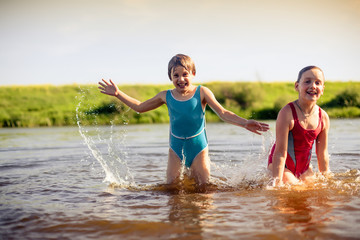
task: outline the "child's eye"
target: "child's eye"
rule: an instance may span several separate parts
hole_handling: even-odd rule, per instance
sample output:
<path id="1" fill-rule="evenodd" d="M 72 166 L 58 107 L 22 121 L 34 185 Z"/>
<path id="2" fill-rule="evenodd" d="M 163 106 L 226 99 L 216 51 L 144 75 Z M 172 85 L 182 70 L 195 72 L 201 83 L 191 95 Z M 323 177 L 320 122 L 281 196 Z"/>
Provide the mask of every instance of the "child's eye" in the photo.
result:
<path id="1" fill-rule="evenodd" d="M 176 79 L 179 75 L 178 74 L 174 74 L 174 76 Z"/>

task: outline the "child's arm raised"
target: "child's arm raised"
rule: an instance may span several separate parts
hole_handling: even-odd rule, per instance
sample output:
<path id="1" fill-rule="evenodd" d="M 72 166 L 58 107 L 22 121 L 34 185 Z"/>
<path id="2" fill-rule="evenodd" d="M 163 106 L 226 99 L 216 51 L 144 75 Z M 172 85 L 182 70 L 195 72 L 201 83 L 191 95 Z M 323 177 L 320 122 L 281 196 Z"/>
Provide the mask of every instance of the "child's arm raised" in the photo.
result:
<path id="1" fill-rule="evenodd" d="M 254 120 L 248 120 L 240 117 L 234 113 L 222 107 L 221 105 L 216 99 L 213 93 L 209 89 L 205 87 L 201 87 L 205 102 L 206 103 L 210 106 L 221 119 L 226 122 L 231 124 L 243 127 L 250 131 L 260 135 L 261 134 L 259 131 L 265 131 L 269 130 L 269 125 L 264 123 L 258 122 Z"/>
<path id="2" fill-rule="evenodd" d="M 154 97 L 144 102 L 141 102 L 138 100 L 129 96 L 121 91 L 119 89 L 115 83 L 111 80 L 110 79 L 110 83 L 103 79 L 101 80 L 104 82 L 99 82 L 99 86 L 98 88 L 102 91 L 100 92 L 108 95 L 113 96 L 114 96 L 135 111 L 140 113 L 152 110 L 159 107 L 165 103 L 166 101 L 166 91 L 163 91 L 159 93 Z"/>
<path id="3" fill-rule="evenodd" d="M 330 127 L 330 123 L 329 118 L 325 111 L 324 111 L 320 109 L 322 111 L 323 121 L 324 126 L 323 129 L 318 136 L 316 140 L 316 155 L 317 155 L 319 171 L 324 174 L 326 174 L 330 172 L 329 164 L 328 143 L 328 132 Z"/>

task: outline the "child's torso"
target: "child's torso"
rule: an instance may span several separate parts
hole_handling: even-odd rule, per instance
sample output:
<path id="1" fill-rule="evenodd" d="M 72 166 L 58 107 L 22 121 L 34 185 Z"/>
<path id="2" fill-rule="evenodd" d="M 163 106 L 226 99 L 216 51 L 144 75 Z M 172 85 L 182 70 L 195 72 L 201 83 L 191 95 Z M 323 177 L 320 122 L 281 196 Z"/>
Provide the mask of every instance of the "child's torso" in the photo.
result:
<path id="1" fill-rule="evenodd" d="M 205 114 L 202 107 L 200 92 L 201 86 L 198 86 L 193 96 L 186 100 L 177 100 L 172 94 L 171 90 L 167 90 L 166 99 L 170 120 L 170 130 L 173 135 L 184 138 L 190 137 L 202 131 L 205 126 Z"/>
<path id="2" fill-rule="evenodd" d="M 289 132 L 288 141 L 288 154 L 291 158 L 287 157 L 286 163 L 287 167 L 296 175 L 298 176 L 308 169 L 310 161 L 312 149 L 314 142 L 322 129 L 322 123 L 321 110 L 319 107 L 319 118 L 316 129 L 305 129 L 300 123 L 296 111 L 295 107 L 293 103 L 289 103 L 292 113 L 294 120 L 294 125 L 293 129 Z"/>
<path id="3" fill-rule="evenodd" d="M 311 125 L 310 128 L 311 129 L 307 129 L 302 126 L 298 117 L 295 107 L 293 103 L 288 103 L 291 108 L 292 113 L 294 121 L 294 126 L 291 130 L 293 136 L 297 147 L 299 150 L 304 147 L 306 149 L 310 147 L 311 148 L 314 141 L 315 140 L 322 129 L 322 123 L 321 110 L 319 107 L 319 113 L 317 122 L 312 125 L 316 126 L 313 130 Z"/>

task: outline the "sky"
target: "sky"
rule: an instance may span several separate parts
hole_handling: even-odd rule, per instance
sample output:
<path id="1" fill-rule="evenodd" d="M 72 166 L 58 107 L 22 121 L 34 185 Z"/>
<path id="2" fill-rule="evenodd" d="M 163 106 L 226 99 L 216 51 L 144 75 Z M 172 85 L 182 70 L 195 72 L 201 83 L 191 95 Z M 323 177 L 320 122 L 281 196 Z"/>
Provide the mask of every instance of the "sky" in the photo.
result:
<path id="1" fill-rule="evenodd" d="M 264 82 L 287 81 L 294 82 L 300 69 L 308 65 L 316 65 L 323 69 L 326 80 L 337 81 L 360 81 L 360 0 L 170 0 L 0 0 L 0 85 L 34 85 L 95 84 L 103 78 L 112 80 L 118 84 L 170 84 L 167 74 L 167 65 L 172 56 L 178 53 L 189 55 L 194 61 L 197 71 L 195 82 L 227 81 L 260 81 Z"/>

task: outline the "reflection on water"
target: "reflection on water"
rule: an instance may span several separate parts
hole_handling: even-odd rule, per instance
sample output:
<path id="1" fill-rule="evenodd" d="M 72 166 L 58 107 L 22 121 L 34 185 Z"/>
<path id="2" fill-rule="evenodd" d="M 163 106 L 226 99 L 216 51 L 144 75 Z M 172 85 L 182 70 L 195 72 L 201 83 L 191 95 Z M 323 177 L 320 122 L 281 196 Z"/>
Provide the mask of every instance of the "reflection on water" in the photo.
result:
<path id="1" fill-rule="evenodd" d="M 195 189 L 191 182 L 184 182 L 176 187 L 164 185 L 168 145 L 168 125 L 108 126 L 85 126 L 81 129 L 84 136 L 79 135 L 78 128 L 0 129 L 0 215 L 0 239 L 168 239 L 358 239 L 360 232 L 357 226 L 360 221 L 360 200 L 359 196 L 360 178 L 360 129 L 360 120 L 333 120 L 329 141 L 331 160 L 330 166 L 335 175 L 328 179 L 318 178 L 314 184 L 308 187 L 300 186 L 270 190 L 266 185 L 269 179 L 266 173 L 266 154 L 273 140 L 271 134 L 262 137 L 247 133 L 242 129 L 226 124 L 208 124 L 207 129 L 209 138 L 212 173 L 212 182 L 205 192 Z M 123 181 L 110 184 L 107 171 Z M 97 156 L 107 165 L 104 169 Z M 274 132 L 274 122 L 270 123 Z M 316 166 L 316 156 L 312 165 Z"/>
<path id="2" fill-rule="evenodd" d="M 272 206 L 276 212 L 280 221 L 286 224 L 286 231 L 292 231 L 296 230 L 306 237 L 313 238 L 321 234 L 322 228 L 321 226 L 334 220 L 334 216 L 331 216 L 331 211 L 334 206 L 331 204 L 330 193 L 326 191 L 304 191 L 300 194 L 297 192 L 281 192 L 277 193 L 273 200 Z"/>
<path id="3" fill-rule="evenodd" d="M 169 221 L 177 226 L 182 226 L 182 229 L 186 234 L 187 239 L 202 239 L 203 230 L 208 226 L 204 226 L 205 222 L 204 219 L 206 215 L 206 212 L 210 211 L 213 207 L 212 194 L 179 194 L 170 196 L 168 203 L 170 207 L 169 214 Z"/>

